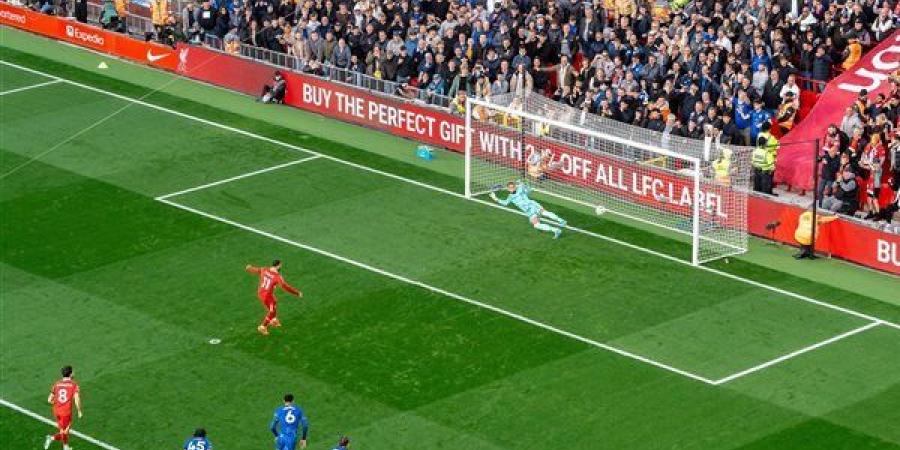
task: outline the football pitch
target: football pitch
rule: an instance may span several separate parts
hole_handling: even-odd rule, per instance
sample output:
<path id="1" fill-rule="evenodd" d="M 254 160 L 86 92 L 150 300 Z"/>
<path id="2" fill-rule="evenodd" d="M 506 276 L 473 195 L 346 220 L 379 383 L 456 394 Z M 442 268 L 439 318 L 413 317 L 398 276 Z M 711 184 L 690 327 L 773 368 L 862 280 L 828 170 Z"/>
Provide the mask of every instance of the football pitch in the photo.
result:
<path id="1" fill-rule="evenodd" d="M 282 107 L 256 105 L 252 99 L 115 60 L 106 71 L 91 70 L 102 57 L 0 27 L 0 398 L 0 443 L 11 449 L 37 448 L 50 430 L 46 395 L 62 364 L 73 364 L 82 390 L 86 418 L 76 421 L 74 448 L 139 449 L 178 448 L 195 427 L 205 427 L 217 449 L 270 449 L 269 419 L 284 392 L 293 392 L 311 419 L 310 449 L 330 449 L 340 435 L 350 435 L 356 449 L 900 449 L 900 280 L 832 261 L 815 261 L 815 270 L 789 260 L 789 252 L 755 240 L 750 255 L 697 268 L 685 262 L 691 248 L 680 239 L 573 205 L 546 202 L 572 225 L 557 242 L 533 230 L 525 218 L 508 209 L 462 197 L 462 158 L 442 151 L 433 163 L 415 160 L 411 142 Z M 255 296 L 256 279 L 242 270 L 246 264 L 263 265 L 275 258 L 283 259 L 285 279 L 305 291 L 302 300 L 281 294 L 278 314 L 284 325 L 263 338 L 255 329 L 264 312 Z"/>

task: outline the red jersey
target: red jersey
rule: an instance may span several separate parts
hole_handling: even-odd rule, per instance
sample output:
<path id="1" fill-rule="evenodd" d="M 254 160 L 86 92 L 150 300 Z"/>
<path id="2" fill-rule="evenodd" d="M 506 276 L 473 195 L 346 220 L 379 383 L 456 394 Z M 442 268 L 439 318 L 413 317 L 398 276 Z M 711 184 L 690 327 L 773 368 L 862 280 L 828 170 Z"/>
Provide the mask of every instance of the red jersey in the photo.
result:
<path id="1" fill-rule="evenodd" d="M 77 384 L 74 380 L 64 378 L 53 385 L 51 389 L 52 402 L 54 414 L 58 416 L 71 416 L 74 396 L 79 392 L 79 388 Z"/>
<path id="2" fill-rule="evenodd" d="M 259 268 L 258 271 L 260 278 L 258 289 L 258 294 L 262 297 L 268 297 L 272 296 L 276 287 L 280 287 L 286 291 L 294 295 L 298 295 L 299 291 L 286 282 L 278 271 L 271 267 Z"/>

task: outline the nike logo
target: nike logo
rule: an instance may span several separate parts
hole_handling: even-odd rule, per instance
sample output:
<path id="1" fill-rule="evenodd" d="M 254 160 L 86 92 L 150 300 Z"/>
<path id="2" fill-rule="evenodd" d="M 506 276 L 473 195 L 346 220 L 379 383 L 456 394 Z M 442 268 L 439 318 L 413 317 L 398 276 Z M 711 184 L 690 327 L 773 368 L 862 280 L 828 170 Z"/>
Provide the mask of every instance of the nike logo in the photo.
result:
<path id="1" fill-rule="evenodd" d="M 147 52 L 146 56 L 147 60 L 151 62 L 155 62 L 160 60 L 170 55 L 169 53 L 158 55 L 153 55 L 150 49 L 148 49 Z"/>

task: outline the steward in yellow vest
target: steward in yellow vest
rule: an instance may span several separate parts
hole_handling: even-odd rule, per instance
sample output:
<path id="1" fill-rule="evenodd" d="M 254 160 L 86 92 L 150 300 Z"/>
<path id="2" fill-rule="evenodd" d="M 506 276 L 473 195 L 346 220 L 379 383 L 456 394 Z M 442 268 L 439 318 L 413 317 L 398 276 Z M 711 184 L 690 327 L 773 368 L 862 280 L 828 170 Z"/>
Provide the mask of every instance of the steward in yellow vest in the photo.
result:
<path id="1" fill-rule="evenodd" d="M 732 150 L 728 148 L 722 148 L 719 158 L 714 161 L 712 166 L 714 171 L 716 181 L 724 185 L 730 185 L 731 166 Z"/>
<path id="2" fill-rule="evenodd" d="M 812 227 L 813 215 L 812 211 L 805 211 L 798 217 L 798 225 L 795 231 L 795 239 L 801 247 L 801 251 L 793 256 L 797 259 L 809 258 L 813 258 L 812 244 L 818 237 L 820 229 L 817 226 L 815 238 L 812 234 Z M 824 224 L 836 220 L 838 216 L 827 216 L 817 215 L 816 219 L 817 225 Z"/>
<path id="3" fill-rule="evenodd" d="M 770 133 L 771 125 L 768 121 L 761 125 L 761 131 L 757 137 L 756 146 L 751 155 L 751 164 L 753 168 L 754 176 L 754 191 L 761 192 L 772 195 L 775 168 L 779 141 Z"/>

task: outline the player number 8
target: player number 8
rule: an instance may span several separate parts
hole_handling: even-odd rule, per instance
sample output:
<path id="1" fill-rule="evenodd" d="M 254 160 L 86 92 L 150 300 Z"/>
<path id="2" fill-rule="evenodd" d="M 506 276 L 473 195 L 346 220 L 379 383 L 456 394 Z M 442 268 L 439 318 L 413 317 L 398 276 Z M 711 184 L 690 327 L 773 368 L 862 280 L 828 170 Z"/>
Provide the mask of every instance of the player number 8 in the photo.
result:
<path id="1" fill-rule="evenodd" d="M 285 422 L 288 424 L 292 424 L 296 421 L 296 417 L 293 412 L 294 411 L 288 410 L 285 414 Z"/>
<path id="2" fill-rule="evenodd" d="M 68 400 L 68 393 L 66 389 L 60 389 L 57 395 L 57 399 L 59 403 L 66 403 Z"/>

